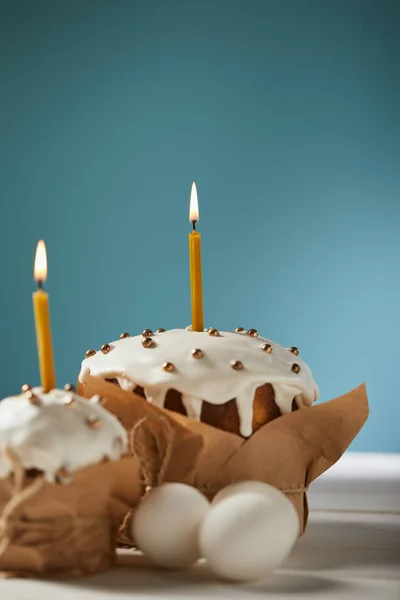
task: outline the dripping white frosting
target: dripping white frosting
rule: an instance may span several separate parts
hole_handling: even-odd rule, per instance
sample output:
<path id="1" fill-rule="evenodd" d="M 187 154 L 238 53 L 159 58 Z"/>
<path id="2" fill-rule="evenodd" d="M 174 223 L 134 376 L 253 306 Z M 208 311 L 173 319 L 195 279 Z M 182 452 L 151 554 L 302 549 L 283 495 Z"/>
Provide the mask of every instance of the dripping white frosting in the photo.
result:
<path id="1" fill-rule="evenodd" d="M 99 352 L 83 361 L 79 378 L 82 384 L 88 374 L 105 378 L 116 378 L 123 389 L 132 390 L 137 385 L 143 387 L 148 401 L 158 406 L 163 407 L 168 390 L 174 389 L 182 394 L 182 401 L 190 418 L 200 419 L 202 401 L 217 405 L 223 404 L 235 398 L 240 419 L 240 433 L 247 438 L 252 432 L 253 402 L 255 392 L 258 387 L 268 383 L 274 387 L 275 401 L 282 414 L 290 412 L 294 397 L 299 408 L 311 405 L 318 396 L 318 388 L 306 363 L 287 349 L 267 339 L 234 332 L 220 332 L 219 336 L 211 336 L 206 332 L 193 332 L 187 329 L 176 329 L 151 335 L 156 345 L 151 348 L 143 348 L 143 336 L 128 337 L 111 343 L 111 350 L 106 354 Z M 231 367 L 232 361 L 241 361 L 244 369 L 236 370 Z M 169 372 L 162 369 L 164 362 L 172 363 L 175 369 Z M 204 355 L 200 358 L 193 358 L 192 351 L 198 347 Z M 264 344 L 271 344 L 273 353 L 264 352 L 260 347 Z M 300 373 L 292 372 L 292 366 L 296 362 L 300 367 Z"/>
<path id="2" fill-rule="evenodd" d="M 37 469 L 44 472 L 48 481 L 54 481 L 55 476 L 61 468 L 68 474 L 87 466 L 99 463 L 105 458 L 117 460 L 127 448 L 127 434 L 117 418 L 99 404 L 99 397 L 95 396 L 90 400 L 85 399 L 72 392 L 55 389 L 46 394 L 39 388 L 32 388 L 39 405 L 32 404 L 25 394 L 6 398 L 0 402 L 0 446 L 9 446 L 17 453 L 25 469 Z M 12 468 L 4 453 L 0 452 L 0 477 L 6 477 Z M 90 427 L 87 421 L 98 419 L 98 427 Z"/>
<path id="3" fill-rule="evenodd" d="M 202 409 L 203 400 L 198 398 L 194 396 L 191 396 L 187 394 L 182 394 L 182 402 L 186 410 L 187 416 L 192 419 L 196 420 L 200 420 L 201 413 Z"/>

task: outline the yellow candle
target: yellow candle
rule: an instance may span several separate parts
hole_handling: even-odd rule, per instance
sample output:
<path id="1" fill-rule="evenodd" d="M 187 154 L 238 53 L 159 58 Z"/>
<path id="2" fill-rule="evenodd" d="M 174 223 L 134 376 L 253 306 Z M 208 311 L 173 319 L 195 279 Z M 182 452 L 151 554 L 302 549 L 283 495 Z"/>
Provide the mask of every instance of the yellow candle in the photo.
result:
<path id="1" fill-rule="evenodd" d="M 52 343 L 49 307 L 49 296 L 43 289 L 43 284 L 47 277 L 47 259 L 45 242 L 42 240 L 38 242 L 35 259 L 34 274 L 34 278 L 38 285 L 38 290 L 33 293 L 33 304 L 35 323 L 38 354 L 41 382 L 42 387 L 46 393 L 56 386 L 54 361 Z"/>
<path id="2" fill-rule="evenodd" d="M 189 235 L 190 276 L 191 292 L 192 318 L 192 331 L 203 331 L 204 326 L 203 321 L 203 308 L 202 285 L 201 247 L 201 234 L 196 229 L 196 224 L 199 219 L 198 200 L 196 184 L 193 181 L 191 192 L 189 217 L 194 229 Z"/>

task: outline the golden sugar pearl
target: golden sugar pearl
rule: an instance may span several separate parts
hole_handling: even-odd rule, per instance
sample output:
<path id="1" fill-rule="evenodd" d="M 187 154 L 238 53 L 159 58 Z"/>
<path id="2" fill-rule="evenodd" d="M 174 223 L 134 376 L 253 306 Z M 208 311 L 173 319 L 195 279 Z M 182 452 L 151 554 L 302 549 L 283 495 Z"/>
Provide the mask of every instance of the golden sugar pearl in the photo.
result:
<path id="1" fill-rule="evenodd" d="M 250 329 L 245 333 L 248 335 L 253 337 L 257 337 L 258 335 L 258 331 L 255 329 Z"/>
<path id="2" fill-rule="evenodd" d="M 263 344 L 262 343 L 261 348 L 262 350 L 268 353 L 272 353 L 273 351 L 273 349 L 271 345 L 267 343 Z"/>
<path id="3" fill-rule="evenodd" d="M 145 337 L 142 341 L 142 346 L 145 348 L 153 348 L 155 345 L 155 343 L 153 339 L 149 337 Z"/>
<path id="4" fill-rule="evenodd" d="M 67 468 L 63 467 L 60 467 L 55 474 L 56 478 L 61 479 L 65 479 L 70 477 L 70 473 Z"/>
<path id="5" fill-rule="evenodd" d="M 127 332 L 125 332 L 121 334 L 120 337 L 121 341 L 123 339 L 125 339 L 130 337 L 130 334 Z"/>
<path id="6" fill-rule="evenodd" d="M 38 407 L 42 406 L 42 401 L 34 394 L 32 390 L 27 390 L 29 391 L 25 392 L 25 397 L 29 400 L 30 404 L 31 404 Z"/>
<path id="7" fill-rule="evenodd" d="M 220 335 L 219 331 L 215 328 L 209 328 L 208 331 L 208 333 L 210 336 L 217 337 Z"/>
<path id="8" fill-rule="evenodd" d="M 235 361 L 231 361 L 231 367 L 235 370 L 242 370 L 244 367 L 242 362 L 238 360 L 233 360 Z"/>
<path id="9" fill-rule="evenodd" d="M 74 385 L 70 383 L 67 383 L 64 387 L 64 389 L 65 391 L 75 393 L 76 391 L 76 389 Z"/>
<path id="10" fill-rule="evenodd" d="M 77 402 L 75 398 L 72 396 L 64 400 L 64 406 L 71 407 L 76 406 Z"/>
<path id="11" fill-rule="evenodd" d="M 102 428 L 103 424 L 103 422 L 96 416 L 89 416 L 86 421 L 88 427 L 94 430 L 98 430 Z"/>
<path id="12" fill-rule="evenodd" d="M 297 347 L 293 346 L 289 348 L 289 351 L 295 355 L 298 356 L 299 354 L 299 349 Z"/>
<path id="13" fill-rule="evenodd" d="M 162 333 L 167 331 L 163 328 L 158 328 L 156 331 L 156 333 Z"/>
<path id="14" fill-rule="evenodd" d="M 164 362 L 162 367 L 164 371 L 169 372 L 171 372 L 175 370 L 173 363 L 168 362 Z"/>
<path id="15" fill-rule="evenodd" d="M 299 373 L 301 369 L 299 365 L 297 363 L 293 363 L 291 369 L 294 373 L 298 374 Z"/>
<path id="16" fill-rule="evenodd" d="M 192 350 L 192 354 L 193 358 L 198 359 L 202 358 L 203 356 L 203 351 L 201 349 L 197 348 Z"/>
<path id="17" fill-rule="evenodd" d="M 144 338 L 149 337 L 153 335 L 153 331 L 150 329 L 145 329 L 142 333 L 142 335 Z"/>
<path id="18" fill-rule="evenodd" d="M 110 344 L 106 343 L 101 346 L 100 351 L 104 354 L 108 354 L 110 352 L 111 348 Z"/>
<path id="19" fill-rule="evenodd" d="M 21 388 L 21 392 L 24 393 L 25 393 L 31 390 L 32 388 L 33 387 L 28 384 L 23 384 Z"/>
<path id="20" fill-rule="evenodd" d="M 105 402 L 105 398 L 97 394 L 88 399 L 89 401 L 90 402 L 94 404 L 98 404 L 102 406 L 104 406 Z"/>
<path id="21" fill-rule="evenodd" d="M 96 351 L 92 349 L 90 349 L 86 351 L 85 356 L 86 359 L 91 357 L 95 355 L 96 353 Z"/>
<path id="22" fill-rule="evenodd" d="M 245 332 L 245 329 L 242 327 L 238 327 L 234 330 L 236 331 L 234 332 L 241 333 Z"/>

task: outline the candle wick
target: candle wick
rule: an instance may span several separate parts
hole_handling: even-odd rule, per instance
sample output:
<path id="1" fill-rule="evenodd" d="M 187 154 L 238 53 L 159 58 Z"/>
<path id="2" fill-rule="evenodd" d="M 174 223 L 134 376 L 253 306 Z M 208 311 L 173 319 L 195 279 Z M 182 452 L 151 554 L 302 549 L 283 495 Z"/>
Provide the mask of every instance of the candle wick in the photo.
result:
<path id="1" fill-rule="evenodd" d="M 39 290 L 43 290 L 44 286 L 43 285 L 43 280 L 39 279 L 37 282 L 37 285 Z"/>
<path id="2" fill-rule="evenodd" d="M 193 220 L 192 223 L 193 227 L 193 231 L 196 231 L 196 220 Z"/>

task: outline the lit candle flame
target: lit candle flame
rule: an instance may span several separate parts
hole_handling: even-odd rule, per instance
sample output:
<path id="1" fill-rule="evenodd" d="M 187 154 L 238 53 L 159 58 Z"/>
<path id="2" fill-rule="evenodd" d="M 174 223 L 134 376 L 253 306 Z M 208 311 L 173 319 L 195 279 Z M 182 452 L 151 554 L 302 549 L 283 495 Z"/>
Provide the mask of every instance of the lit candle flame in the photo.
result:
<path id="1" fill-rule="evenodd" d="M 196 184 L 194 181 L 192 184 L 190 199 L 190 204 L 189 219 L 191 223 L 200 221 L 199 220 L 198 195 L 197 192 Z"/>
<path id="2" fill-rule="evenodd" d="M 42 240 L 40 240 L 37 245 L 34 266 L 34 278 L 36 282 L 42 283 L 46 280 L 47 276 L 47 256 L 45 242 Z"/>

